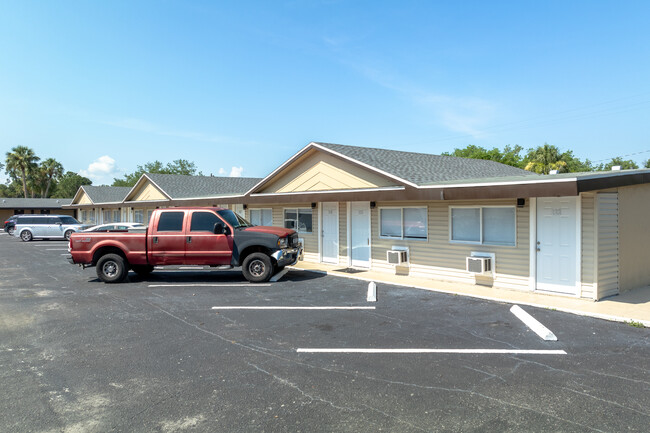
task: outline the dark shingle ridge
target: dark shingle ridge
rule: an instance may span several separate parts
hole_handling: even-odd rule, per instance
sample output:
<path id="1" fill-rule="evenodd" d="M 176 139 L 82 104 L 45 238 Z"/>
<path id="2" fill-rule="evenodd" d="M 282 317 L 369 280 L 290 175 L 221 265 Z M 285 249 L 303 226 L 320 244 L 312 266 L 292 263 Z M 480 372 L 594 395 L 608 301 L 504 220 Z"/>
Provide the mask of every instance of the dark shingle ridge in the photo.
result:
<path id="1" fill-rule="evenodd" d="M 131 189 L 131 187 L 98 186 L 86 185 L 82 187 L 93 203 L 109 203 L 122 202 L 123 200 Z"/>
<path id="2" fill-rule="evenodd" d="M 263 179 L 260 178 L 234 177 L 200 176 L 181 175 L 150 173 L 145 174 L 159 187 L 173 199 L 234 195 L 244 194 Z"/>
<path id="3" fill-rule="evenodd" d="M 493 178 L 511 176 L 540 176 L 534 173 L 493 161 L 402 151 L 327 143 L 315 142 L 313 143 L 326 148 L 417 185 L 428 185 L 436 183 L 467 179 Z"/>

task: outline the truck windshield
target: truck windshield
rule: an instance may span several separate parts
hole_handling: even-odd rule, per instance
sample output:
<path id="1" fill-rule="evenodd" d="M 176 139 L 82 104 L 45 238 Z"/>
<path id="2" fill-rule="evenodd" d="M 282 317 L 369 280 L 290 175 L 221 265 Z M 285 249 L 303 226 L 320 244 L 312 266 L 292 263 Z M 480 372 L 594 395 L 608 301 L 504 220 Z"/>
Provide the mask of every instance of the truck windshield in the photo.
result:
<path id="1" fill-rule="evenodd" d="M 220 210 L 216 212 L 229 224 L 234 228 L 241 228 L 252 227 L 253 225 L 245 219 L 239 215 L 230 210 Z"/>

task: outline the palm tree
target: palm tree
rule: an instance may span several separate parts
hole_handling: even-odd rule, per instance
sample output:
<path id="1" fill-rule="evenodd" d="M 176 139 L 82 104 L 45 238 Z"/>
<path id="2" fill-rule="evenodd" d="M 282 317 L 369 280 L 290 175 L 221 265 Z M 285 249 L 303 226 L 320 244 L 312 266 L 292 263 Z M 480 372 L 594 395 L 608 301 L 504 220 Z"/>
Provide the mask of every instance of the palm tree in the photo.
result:
<path id="1" fill-rule="evenodd" d="M 40 169 L 45 178 L 46 182 L 46 186 L 44 194 L 43 193 L 42 198 L 47 198 L 48 196 L 52 181 L 53 180 L 58 180 L 63 176 L 64 170 L 63 166 L 59 162 L 52 158 L 48 158 L 41 163 Z"/>
<path id="2" fill-rule="evenodd" d="M 24 197 L 27 198 L 27 174 L 36 167 L 36 162 L 41 159 L 36 156 L 33 150 L 25 146 L 16 146 L 10 150 L 12 151 L 6 153 L 6 160 L 7 172 L 10 173 L 16 177 L 20 177 L 22 181 L 23 187 Z"/>
<path id="3" fill-rule="evenodd" d="M 526 170 L 541 174 L 548 174 L 552 170 L 556 170 L 559 172 L 567 171 L 567 163 L 564 159 L 564 154 L 561 154 L 557 147 L 546 143 L 542 146 L 530 150 L 527 156 L 528 163 L 524 167 Z"/>

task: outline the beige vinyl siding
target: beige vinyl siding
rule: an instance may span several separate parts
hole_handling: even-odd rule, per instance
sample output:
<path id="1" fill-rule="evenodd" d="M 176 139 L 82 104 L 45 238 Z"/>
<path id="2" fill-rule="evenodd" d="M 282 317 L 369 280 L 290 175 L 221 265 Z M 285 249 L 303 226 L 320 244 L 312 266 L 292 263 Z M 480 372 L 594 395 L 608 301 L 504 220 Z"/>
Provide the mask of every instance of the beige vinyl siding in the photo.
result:
<path id="1" fill-rule="evenodd" d="M 596 277 L 595 273 L 596 269 L 596 225 L 595 198 L 595 194 L 583 194 L 581 198 L 581 225 L 582 229 L 581 234 L 581 292 L 580 296 L 584 298 L 596 299 Z"/>
<path id="2" fill-rule="evenodd" d="M 598 289 L 597 298 L 599 299 L 619 293 L 619 218 L 618 197 L 618 193 L 599 193 L 597 196 L 598 218 L 598 263 L 597 267 L 598 273 Z"/>
<path id="3" fill-rule="evenodd" d="M 318 206 L 312 209 L 312 233 L 298 233 L 299 237 L 303 239 L 304 255 L 304 261 L 319 262 L 319 254 L 318 235 L 319 231 L 318 210 Z M 279 204 L 265 207 L 272 208 L 273 222 L 273 226 L 284 227 L 284 209 L 311 209 L 311 203 L 299 203 L 297 204 Z"/>
<path id="4" fill-rule="evenodd" d="M 648 249 L 650 245 L 650 230 L 648 226 L 650 211 L 650 184 L 619 188 L 619 234 L 620 240 L 619 251 L 620 276 L 619 287 L 622 292 L 650 285 L 650 261 L 648 257 Z"/>
<path id="5" fill-rule="evenodd" d="M 393 246 L 409 247 L 410 265 L 408 271 L 410 276 L 462 282 L 473 284 L 478 282 L 496 287 L 523 290 L 529 290 L 529 207 L 528 203 L 522 208 L 516 208 L 516 199 L 507 200 L 463 201 L 429 202 L 378 202 L 376 208 L 371 210 L 372 232 L 372 268 L 379 271 L 393 272 L 396 270 L 386 262 L 386 251 Z M 449 239 L 450 206 L 513 206 L 516 210 L 516 247 L 486 245 L 451 243 Z M 383 239 L 379 237 L 379 211 L 380 207 L 426 207 L 428 215 L 428 240 L 419 240 Z M 493 280 L 482 278 L 479 281 L 465 270 L 466 259 L 473 251 L 495 253 L 495 276 Z"/>

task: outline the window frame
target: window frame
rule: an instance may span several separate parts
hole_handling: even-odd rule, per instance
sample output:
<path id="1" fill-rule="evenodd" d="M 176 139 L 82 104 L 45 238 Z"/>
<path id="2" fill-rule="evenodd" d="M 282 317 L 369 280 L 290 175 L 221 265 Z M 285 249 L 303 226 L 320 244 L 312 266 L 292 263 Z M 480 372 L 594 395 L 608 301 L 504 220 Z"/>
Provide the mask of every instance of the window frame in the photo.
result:
<path id="1" fill-rule="evenodd" d="M 486 206 L 478 205 L 470 205 L 454 206 L 450 205 L 448 215 L 449 221 L 448 225 L 449 241 L 450 244 L 458 244 L 481 245 L 496 247 L 516 248 L 517 246 L 518 229 L 517 218 L 517 207 L 514 205 L 484 205 Z M 485 243 L 484 240 L 483 215 L 483 208 L 506 208 L 514 210 L 514 244 L 503 244 Z M 453 232 L 453 209 L 479 209 L 479 234 L 480 238 L 479 242 L 471 241 L 455 240 L 452 238 Z"/>
<path id="2" fill-rule="evenodd" d="M 248 221 L 254 224 L 252 220 L 252 217 L 251 212 L 254 211 L 259 211 L 263 213 L 263 211 L 270 211 L 271 213 L 271 227 L 273 224 L 273 209 L 272 207 L 266 208 L 254 207 L 256 208 L 248 208 Z M 312 227 L 313 225 L 313 220 L 312 222 Z M 284 217 L 284 213 L 283 211 L 283 215 Z M 259 215 L 262 216 L 262 215 L 263 214 Z"/>
<path id="3" fill-rule="evenodd" d="M 285 224 L 287 220 L 286 215 L 286 211 L 296 211 L 296 219 L 294 220 L 296 223 L 296 228 L 294 229 L 297 233 L 304 234 L 314 234 L 314 208 L 308 207 L 287 207 L 283 209 L 283 223 L 282 227 L 287 228 Z M 301 210 L 306 210 L 310 211 L 312 219 L 311 231 L 302 231 L 298 230 L 299 226 L 298 222 L 299 220 Z"/>
<path id="4" fill-rule="evenodd" d="M 429 238 L 428 237 L 429 233 L 428 228 L 428 208 L 427 204 L 422 206 L 384 206 L 378 207 L 378 235 L 380 239 L 412 241 L 421 242 L 428 242 Z M 425 225 L 426 237 L 422 238 L 408 237 L 404 237 L 404 209 L 423 209 L 425 212 Z M 384 209 L 391 210 L 400 210 L 401 227 L 400 225 L 401 233 L 400 237 L 382 235 L 382 215 L 381 211 Z"/>

